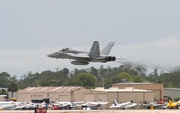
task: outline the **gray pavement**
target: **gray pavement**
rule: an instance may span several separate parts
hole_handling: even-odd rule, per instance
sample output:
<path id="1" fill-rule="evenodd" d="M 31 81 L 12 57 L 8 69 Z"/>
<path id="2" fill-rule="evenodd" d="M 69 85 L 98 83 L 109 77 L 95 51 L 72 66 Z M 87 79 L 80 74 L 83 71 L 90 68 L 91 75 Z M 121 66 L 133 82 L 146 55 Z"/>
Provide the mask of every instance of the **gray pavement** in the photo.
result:
<path id="1" fill-rule="evenodd" d="M 180 110 L 171 110 L 167 109 L 169 110 L 47 110 L 47 113 L 180 113 Z M 0 113 L 34 113 L 34 110 L 1 110 Z"/>

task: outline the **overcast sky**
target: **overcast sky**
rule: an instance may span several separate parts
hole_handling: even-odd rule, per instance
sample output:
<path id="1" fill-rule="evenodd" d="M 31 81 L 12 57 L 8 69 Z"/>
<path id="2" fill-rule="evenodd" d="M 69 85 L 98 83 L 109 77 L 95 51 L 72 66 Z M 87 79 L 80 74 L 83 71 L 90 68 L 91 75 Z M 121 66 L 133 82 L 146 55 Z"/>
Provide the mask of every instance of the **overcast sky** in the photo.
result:
<path id="1" fill-rule="evenodd" d="M 101 49 L 112 40 L 115 44 L 111 51 L 110 55 L 122 56 L 132 62 L 141 63 L 149 67 L 159 67 L 164 68 L 176 66 L 180 65 L 180 11 L 179 0 L 122 0 L 15 0 L 17 1 L 9 0 L 0 0 L 0 40 L 1 38 L 0 47 L 0 72 L 8 72 L 11 76 L 16 75 L 19 77 L 24 74 L 26 74 L 30 71 L 33 73 L 49 70 L 55 71 L 58 66 L 59 69 L 68 68 L 72 70 L 75 68 L 79 69 L 86 68 L 93 66 L 97 68 L 101 65 L 115 67 L 121 64 L 116 62 L 106 63 L 91 63 L 87 66 L 76 66 L 71 64 L 69 60 L 56 59 L 48 58 L 46 55 L 66 47 L 74 49 L 89 51 L 94 40 L 99 41 Z"/>

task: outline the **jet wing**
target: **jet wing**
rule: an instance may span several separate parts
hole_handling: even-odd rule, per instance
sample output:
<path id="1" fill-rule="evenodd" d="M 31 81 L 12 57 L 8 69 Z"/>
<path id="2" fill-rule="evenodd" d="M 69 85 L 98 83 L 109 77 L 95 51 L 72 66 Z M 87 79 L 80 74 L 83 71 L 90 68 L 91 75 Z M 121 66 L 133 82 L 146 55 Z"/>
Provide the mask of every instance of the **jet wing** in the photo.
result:
<path id="1" fill-rule="evenodd" d="M 80 58 L 89 59 L 90 57 L 86 54 L 75 54 L 71 53 L 67 53 L 65 54 L 73 59 L 77 59 Z"/>
<path id="2" fill-rule="evenodd" d="M 79 54 L 69 53 L 64 53 L 58 52 L 48 55 L 54 58 L 58 58 L 67 59 L 82 59 L 86 60 L 90 58 L 87 54 Z"/>

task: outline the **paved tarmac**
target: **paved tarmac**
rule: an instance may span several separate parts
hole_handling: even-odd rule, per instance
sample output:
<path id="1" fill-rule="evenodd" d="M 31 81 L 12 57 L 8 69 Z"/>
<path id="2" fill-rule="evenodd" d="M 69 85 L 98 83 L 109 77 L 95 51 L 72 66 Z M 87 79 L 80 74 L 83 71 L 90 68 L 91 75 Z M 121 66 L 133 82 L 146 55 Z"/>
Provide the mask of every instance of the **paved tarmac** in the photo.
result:
<path id="1" fill-rule="evenodd" d="M 47 113 L 180 113 L 180 110 L 47 110 Z M 34 110 L 1 110 L 0 113 L 34 113 Z"/>

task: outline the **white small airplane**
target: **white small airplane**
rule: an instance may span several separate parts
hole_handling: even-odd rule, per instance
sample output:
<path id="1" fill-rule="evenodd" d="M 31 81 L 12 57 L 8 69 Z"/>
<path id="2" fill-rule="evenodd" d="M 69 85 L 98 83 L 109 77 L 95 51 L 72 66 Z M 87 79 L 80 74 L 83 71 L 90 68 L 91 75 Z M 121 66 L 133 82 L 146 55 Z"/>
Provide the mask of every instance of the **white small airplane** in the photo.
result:
<path id="1" fill-rule="evenodd" d="M 11 110 L 15 109 L 19 103 L 18 102 L 10 101 L 0 101 L 0 109 Z"/>
<path id="2" fill-rule="evenodd" d="M 89 52 L 84 51 L 72 50 L 68 48 L 65 48 L 57 52 L 53 53 L 52 53 L 48 55 L 47 56 L 51 58 L 57 58 L 74 60 L 70 62 L 75 65 L 88 65 L 90 61 L 91 62 L 99 62 L 104 63 L 112 61 L 116 61 L 117 59 L 122 60 L 126 60 L 120 57 L 110 56 L 109 54 L 114 44 L 114 42 L 109 42 L 109 44 L 101 51 L 100 52 L 99 43 L 98 41 L 94 41 L 92 46 Z"/>
<path id="3" fill-rule="evenodd" d="M 114 98 L 113 103 L 109 108 L 116 108 L 123 109 L 130 108 L 134 108 L 137 104 L 138 103 L 133 103 L 133 101 L 121 103 L 117 103 L 117 102 Z"/>
<path id="4" fill-rule="evenodd" d="M 83 109 L 84 110 L 94 110 L 99 108 L 100 110 L 101 108 L 102 107 L 110 102 L 103 102 L 99 101 L 97 102 L 87 102 L 83 104 L 81 104 L 81 106 Z"/>
<path id="5" fill-rule="evenodd" d="M 30 103 L 22 102 L 15 108 L 17 109 L 21 109 L 34 110 L 36 108 L 45 108 L 46 107 L 46 103 L 44 102 L 40 103 L 28 102 Z"/>
<path id="6" fill-rule="evenodd" d="M 75 109 L 76 107 L 77 106 L 85 102 L 73 102 L 75 101 L 70 102 L 66 102 L 60 101 L 61 102 L 57 102 L 52 105 L 55 105 L 59 107 L 59 109 Z"/>

